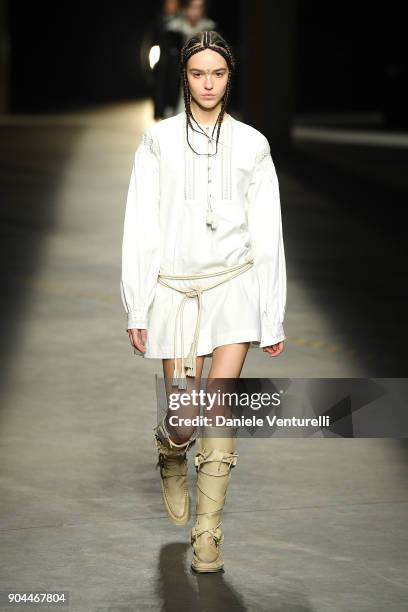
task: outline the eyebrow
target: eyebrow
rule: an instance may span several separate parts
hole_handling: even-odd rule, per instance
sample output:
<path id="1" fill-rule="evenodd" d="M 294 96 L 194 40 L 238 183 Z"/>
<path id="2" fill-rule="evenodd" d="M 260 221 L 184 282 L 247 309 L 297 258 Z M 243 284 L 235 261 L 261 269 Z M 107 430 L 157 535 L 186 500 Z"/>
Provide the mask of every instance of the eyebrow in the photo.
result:
<path id="1" fill-rule="evenodd" d="M 190 68 L 190 71 L 196 71 L 201 73 L 206 71 L 196 68 Z M 216 69 L 215 69 L 211 72 L 215 72 L 224 71 L 227 69 L 224 67 Z"/>

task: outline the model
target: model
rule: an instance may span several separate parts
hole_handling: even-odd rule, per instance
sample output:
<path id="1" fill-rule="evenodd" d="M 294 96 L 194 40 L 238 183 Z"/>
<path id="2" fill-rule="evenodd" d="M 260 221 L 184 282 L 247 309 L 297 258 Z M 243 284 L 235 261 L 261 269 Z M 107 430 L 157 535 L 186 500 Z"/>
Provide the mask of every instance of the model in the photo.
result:
<path id="1" fill-rule="evenodd" d="M 185 111 L 156 123 L 146 129 L 135 154 L 127 200 L 123 235 L 121 296 L 127 315 L 127 333 L 137 355 L 162 359 L 167 393 L 184 393 L 199 388 L 205 356 L 213 357 L 207 380 L 239 378 L 249 348 L 261 347 L 267 356 L 276 357 L 283 351 L 285 338 L 283 326 L 286 303 L 286 272 L 278 179 L 267 139 L 261 132 L 227 114 L 232 79 L 236 64 L 230 47 L 216 31 L 205 31 L 189 39 L 180 52 L 180 66 L 184 88 Z M 188 450 L 196 443 L 197 498 L 196 521 L 189 536 L 193 550 L 192 568 L 198 572 L 220 571 L 224 563 L 219 549 L 223 536 L 220 526 L 228 484 L 238 457 L 234 436 L 226 427 L 222 437 L 211 433 L 211 428 L 198 436 L 197 428 L 171 425 L 167 413 L 155 428 L 155 434 L 164 504 L 171 522 L 182 525 L 190 519 L 190 498 L 186 483 Z M 188 406 L 184 411 L 191 416 L 198 412 Z"/>

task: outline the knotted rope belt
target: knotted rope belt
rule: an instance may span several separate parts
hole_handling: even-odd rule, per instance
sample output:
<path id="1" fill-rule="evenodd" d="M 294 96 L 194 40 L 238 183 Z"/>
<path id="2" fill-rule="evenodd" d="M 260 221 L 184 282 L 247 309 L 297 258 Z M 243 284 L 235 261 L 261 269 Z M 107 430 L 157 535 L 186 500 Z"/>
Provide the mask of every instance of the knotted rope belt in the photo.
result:
<path id="1" fill-rule="evenodd" d="M 172 386 L 176 386 L 180 389 L 186 389 L 186 376 L 194 377 L 196 374 L 196 363 L 202 306 L 202 293 L 207 290 L 213 288 L 222 284 L 251 268 L 254 264 L 254 259 L 250 258 L 243 263 L 218 272 L 189 275 L 174 275 L 158 274 L 158 282 L 165 286 L 185 294 L 179 305 L 176 316 L 175 324 L 174 343 L 174 371 L 173 375 Z M 198 303 L 198 310 L 197 319 L 194 336 L 188 356 L 184 358 L 183 314 L 185 304 L 189 298 L 196 298 Z M 188 288 L 179 288 L 165 281 L 164 279 L 185 280 L 192 280 L 196 279 L 217 277 L 218 276 L 224 276 L 220 280 L 206 287 L 202 287 L 199 285 L 192 286 Z M 177 348 L 177 326 L 180 315 L 181 345 L 181 368 L 179 369 L 176 358 Z"/>

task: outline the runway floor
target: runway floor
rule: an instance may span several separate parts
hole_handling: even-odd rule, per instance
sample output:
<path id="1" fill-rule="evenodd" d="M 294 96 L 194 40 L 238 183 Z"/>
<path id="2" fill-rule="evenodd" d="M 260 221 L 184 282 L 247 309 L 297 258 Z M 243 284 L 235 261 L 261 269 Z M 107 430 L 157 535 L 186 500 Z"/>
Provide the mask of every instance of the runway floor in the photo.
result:
<path id="1" fill-rule="evenodd" d="M 189 531 L 193 522 L 180 528 L 168 523 L 162 503 L 153 434 L 156 417 L 154 374 L 162 375 L 161 361 L 136 358 L 129 345 L 119 293 L 121 233 L 133 152 L 151 113 L 150 102 L 120 104 L 72 114 L 4 118 L 0 121 L 1 245 L 3 296 L 1 301 L 0 524 L 0 591 L 69 591 L 70 611 L 149 610 L 335 612 L 402 612 L 408 608 L 407 543 L 407 445 L 405 440 L 369 439 L 238 439 L 239 462 L 233 472 L 223 518 L 225 573 L 197 576 L 190 572 Z M 270 359 L 261 351 L 251 349 L 242 377 L 336 377 L 405 376 L 405 271 L 397 258 L 403 243 L 386 222 L 370 214 L 367 203 L 355 204 L 364 192 L 371 202 L 391 192 L 400 206 L 406 178 L 397 183 L 393 176 L 406 151 L 383 154 L 370 150 L 370 166 L 352 145 L 298 142 L 296 155 L 276 161 L 280 181 L 289 282 L 285 352 L 277 359 Z M 189 485 L 195 502 L 195 472 L 190 454 Z"/>

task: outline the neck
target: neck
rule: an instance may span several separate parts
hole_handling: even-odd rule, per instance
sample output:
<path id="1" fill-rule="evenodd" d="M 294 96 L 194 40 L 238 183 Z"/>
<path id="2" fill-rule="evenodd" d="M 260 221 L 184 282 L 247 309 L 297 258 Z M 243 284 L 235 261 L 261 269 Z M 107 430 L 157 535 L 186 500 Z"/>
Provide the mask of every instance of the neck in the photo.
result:
<path id="1" fill-rule="evenodd" d="M 217 106 L 211 109 L 206 109 L 201 106 L 193 99 L 191 99 L 191 111 L 194 118 L 199 124 L 210 125 L 212 126 L 215 125 L 217 118 L 221 110 L 221 100 L 217 105 Z M 224 113 L 223 121 L 229 116 L 225 113 Z"/>

